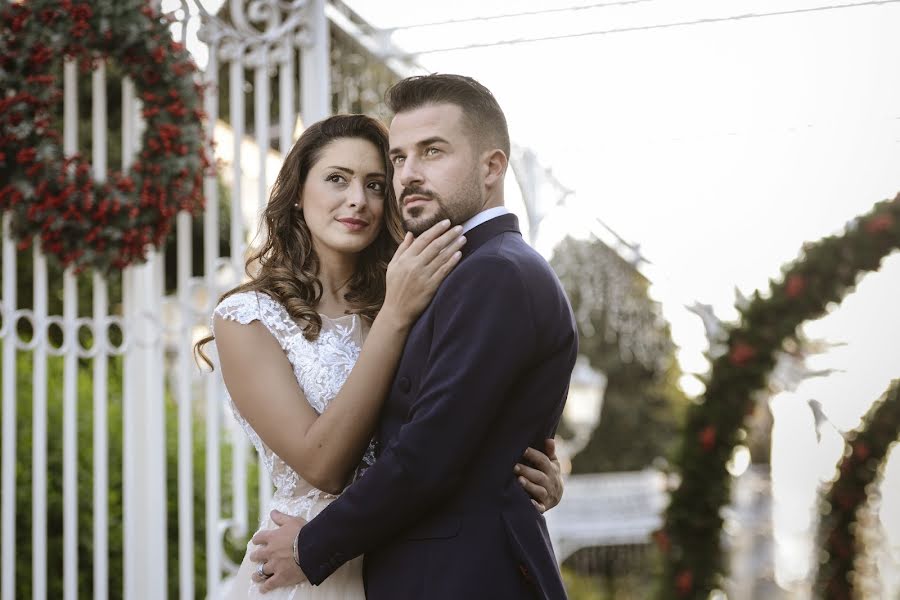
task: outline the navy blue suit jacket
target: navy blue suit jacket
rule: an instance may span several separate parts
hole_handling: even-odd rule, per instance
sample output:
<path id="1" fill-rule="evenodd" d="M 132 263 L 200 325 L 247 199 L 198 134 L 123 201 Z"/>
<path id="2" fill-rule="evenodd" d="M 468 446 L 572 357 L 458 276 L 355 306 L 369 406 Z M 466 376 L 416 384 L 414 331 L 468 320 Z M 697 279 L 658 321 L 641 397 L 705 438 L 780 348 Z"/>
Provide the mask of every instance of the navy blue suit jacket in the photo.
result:
<path id="1" fill-rule="evenodd" d="M 301 566 L 311 583 L 320 583 L 343 563 L 364 553 L 367 599 L 371 600 L 566 598 L 544 520 L 514 476 L 513 467 L 529 445 L 543 450 L 543 440 L 554 433 L 562 411 L 577 350 L 577 335 L 571 308 L 558 279 L 545 260 L 523 241 L 514 215 L 505 215 L 487 221 L 468 232 L 462 260 L 444 282 L 411 331 L 380 419 L 378 460 L 368 471 L 300 532 L 299 547 Z"/>

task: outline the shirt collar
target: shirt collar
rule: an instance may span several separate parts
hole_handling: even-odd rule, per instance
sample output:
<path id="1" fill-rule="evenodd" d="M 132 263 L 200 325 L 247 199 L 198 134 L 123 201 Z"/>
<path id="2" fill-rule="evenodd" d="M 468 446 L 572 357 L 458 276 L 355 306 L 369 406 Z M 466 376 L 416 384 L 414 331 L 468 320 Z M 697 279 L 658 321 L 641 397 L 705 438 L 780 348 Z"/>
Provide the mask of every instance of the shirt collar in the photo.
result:
<path id="1" fill-rule="evenodd" d="M 497 217 L 507 214 L 509 214 L 509 210 L 504 206 L 500 206 L 484 210 L 478 213 L 474 216 L 466 221 L 462 225 L 464 234 L 477 226 Z"/>

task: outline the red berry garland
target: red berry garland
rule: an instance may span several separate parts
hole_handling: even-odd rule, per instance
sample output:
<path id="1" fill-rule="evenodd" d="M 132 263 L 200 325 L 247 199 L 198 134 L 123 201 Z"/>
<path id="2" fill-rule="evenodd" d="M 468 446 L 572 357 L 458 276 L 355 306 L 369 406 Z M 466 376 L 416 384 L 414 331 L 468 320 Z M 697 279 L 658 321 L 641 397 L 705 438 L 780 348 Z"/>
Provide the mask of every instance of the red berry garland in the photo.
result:
<path id="1" fill-rule="evenodd" d="M 746 417 L 754 406 L 753 394 L 764 388 L 776 361 L 776 354 L 804 321 L 822 316 L 830 303 L 838 302 L 849 292 L 864 272 L 877 269 L 882 258 L 900 247 L 900 199 L 899 195 L 892 200 L 881 202 L 869 213 L 851 222 L 842 235 L 829 237 L 815 244 L 805 245 L 801 259 L 783 269 L 784 280 L 772 283 L 768 294 L 755 294 L 748 306 L 740 308 L 741 322 L 728 330 L 728 351 L 714 360 L 702 400 L 689 409 L 676 462 L 681 475 L 679 487 L 673 491 L 663 527 L 656 535 L 666 568 L 657 598 L 706 600 L 712 591 L 724 587 L 726 555 L 722 546 L 722 510 L 729 501 L 731 477 L 726 468 Z M 866 491 L 844 489 L 834 495 L 835 505 L 849 509 L 856 506 Z M 854 447 L 854 460 L 868 465 L 872 457 L 862 458 L 876 446 L 869 443 Z M 827 547 L 834 557 L 840 556 L 847 546 L 840 538 Z M 848 469 L 858 464 L 847 460 Z"/>
<path id="2" fill-rule="evenodd" d="M 814 587 L 814 596 L 823 600 L 849 599 L 860 597 L 860 592 L 856 587 L 853 575 L 858 545 L 859 530 L 857 519 L 859 510 L 868 500 L 867 490 L 880 479 L 887 455 L 900 436 L 900 380 L 892 382 L 888 390 L 869 410 L 859 428 L 847 435 L 846 450 L 838 468 L 838 476 L 821 500 L 821 514 L 817 539 L 820 553 Z"/>
<path id="3" fill-rule="evenodd" d="M 80 270 L 90 267 L 106 272 L 144 261 L 148 247 L 162 245 L 180 209 L 196 213 L 202 208 L 202 178 L 209 165 L 204 149 L 201 87 L 195 82 L 196 67 L 186 49 L 170 37 L 170 20 L 155 10 L 146 0 L 31 0 L 0 7 L 0 188 L 0 210 L 11 212 L 12 233 L 23 250 L 38 236 L 43 251 Z M 89 163 L 79 156 L 64 158 L 59 133 L 51 128 L 51 109 L 62 97 L 61 75 L 64 56 L 79 62 L 82 74 L 90 71 L 94 61 L 106 59 L 117 62 L 134 83 L 146 124 L 141 149 L 128 172 L 111 172 L 106 183 L 94 181 Z"/>

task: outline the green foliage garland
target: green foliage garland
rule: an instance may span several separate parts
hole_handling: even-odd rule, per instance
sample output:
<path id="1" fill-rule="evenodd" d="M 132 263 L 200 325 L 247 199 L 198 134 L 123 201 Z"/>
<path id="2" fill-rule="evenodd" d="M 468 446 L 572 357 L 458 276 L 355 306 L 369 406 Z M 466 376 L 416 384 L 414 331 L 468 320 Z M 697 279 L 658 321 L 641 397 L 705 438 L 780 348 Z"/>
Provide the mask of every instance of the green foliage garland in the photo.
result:
<path id="1" fill-rule="evenodd" d="M 891 447 L 900 438 L 900 380 L 895 380 L 884 395 L 873 405 L 864 418 L 861 426 L 846 436 L 846 445 L 844 455 L 838 466 L 838 476 L 824 496 L 821 503 L 817 546 L 822 554 L 813 589 L 815 598 L 826 600 L 847 600 L 859 597 L 853 581 L 852 573 L 856 556 L 857 516 L 859 509 L 865 505 L 869 491 L 880 479 L 884 461 Z"/>
<path id="2" fill-rule="evenodd" d="M 767 298 L 756 292 L 747 306 L 740 309 L 741 322 L 728 331 L 728 352 L 715 359 L 701 401 L 689 409 L 676 462 L 681 478 L 679 486 L 673 491 L 662 529 L 654 536 L 664 555 L 665 566 L 659 598 L 706 600 L 712 590 L 723 588 L 726 557 L 722 547 L 722 510 L 730 501 L 730 478 L 726 466 L 740 437 L 745 418 L 754 408 L 754 393 L 763 389 L 774 365 L 776 354 L 804 321 L 824 316 L 830 304 L 838 302 L 853 288 L 861 274 L 878 268 L 882 259 L 900 246 L 900 199 L 899 195 L 893 199 L 878 203 L 871 212 L 852 221 L 842 235 L 828 237 L 817 243 L 804 246 L 801 258 L 783 268 L 783 280 L 771 283 Z"/>
<path id="3" fill-rule="evenodd" d="M 11 213 L 11 230 L 22 251 L 38 236 L 43 251 L 80 271 L 91 266 L 105 272 L 143 261 L 148 247 L 162 245 L 179 210 L 198 212 L 202 206 L 202 177 L 209 164 L 203 148 L 201 89 L 194 79 L 196 68 L 185 48 L 173 40 L 169 30 L 170 20 L 145 0 L 31 0 L 26 3 L 0 2 L 0 153 L 0 210 Z M 61 75 L 63 58 L 75 60 L 85 74 L 97 61 L 111 59 L 133 80 L 146 126 L 140 152 L 127 172 L 111 172 L 105 182 L 95 182 L 89 162 L 79 156 L 63 157 L 58 131 L 54 131 L 52 113 L 62 94 Z"/>

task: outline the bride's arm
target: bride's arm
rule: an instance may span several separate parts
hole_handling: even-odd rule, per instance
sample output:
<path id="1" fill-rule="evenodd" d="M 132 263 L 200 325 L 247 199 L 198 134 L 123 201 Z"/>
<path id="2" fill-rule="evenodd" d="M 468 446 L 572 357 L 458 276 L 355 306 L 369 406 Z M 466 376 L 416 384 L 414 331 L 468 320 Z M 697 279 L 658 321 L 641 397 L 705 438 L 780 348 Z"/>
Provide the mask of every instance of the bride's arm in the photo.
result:
<path id="1" fill-rule="evenodd" d="M 215 331 L 223 378 L 236 407 L 268 447 L 308 482 L 323 491 L 340 493 L 353 468 L 357 466 L 373 432 L 383 400 L 386 396 L 410 328 L 430 300 L 436 288 L 460 258 L 458 250 L 464 242 L 457 227 L 451 230 L 446 225 L 433 228 L 415 240 L 407 236 L 389 268 L 385 303 L 371 327 L 356 364 L 339 392 L 320 416 L 308 404 L 295 378 L 291 365 L 279 344 L 263 324 L 257 321 L 244 325 L 216 316 Z"/>

